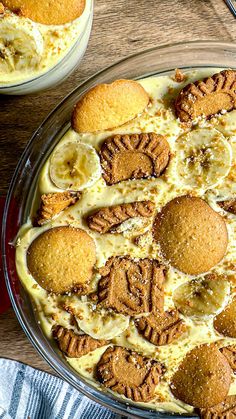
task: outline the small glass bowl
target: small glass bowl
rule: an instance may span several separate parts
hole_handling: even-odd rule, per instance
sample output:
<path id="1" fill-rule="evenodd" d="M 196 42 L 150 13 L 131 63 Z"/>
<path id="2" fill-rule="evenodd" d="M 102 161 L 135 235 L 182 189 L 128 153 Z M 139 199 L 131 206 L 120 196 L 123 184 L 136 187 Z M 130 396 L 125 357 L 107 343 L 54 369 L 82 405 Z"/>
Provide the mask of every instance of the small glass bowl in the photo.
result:
<path id="1" fill-rule="evenodd" d="M 93 0 L 91 0 L 91 4 L 88 18 L 84 28 L 80 35 L 76 41 L 66 54 L 57 64 L 52 67 L 47 71 L 31 79 L 22 82 L 18 82 L 14 84 L 6 84 L 0 85 L 0 94 L 13 95 L 22 95 L 29 94 L 44 90 L 55 86 L 60 83 L 64 80 L 77 68 L 83 57 L 86 51 L 90 36 L 92 26 L 93 18 Z"/>
<path id="2" fill-rule="evenodd" d="M 44 359 L 57 373 L 61 377 L 68 382 L 75 388 L 90 398 L 118 413 L 131 417 L 140 418 L 163 418 L 176 417 L 187 418 L 196 416 L 189 414 L 179 415 L 166 412 L 160 412 L 136 405 L 130 401 L 128 403 L 109 393 L 97 390 L 92 384 L 75 372 L 63 358 L 55 350 L 42 331 L 35 315 L 29 296 L 22 286 L 16 274 L 15 259 L 15 238 L 20 227 L 27 219 L 39 173 L 43 165 L 53 148 L 70 126 L 70 119 L 73 106 L 84 93 L 98 83 L 110 82 L 119 78 L 139 79 L 153 75 L 168 74 L 178 68 L 185 70 L 192 68 L 214 67 L 221 68 L 236 68 L 236 44 L 210 41 L 197 41 L 193 42 L 166 45 L 154 48 L 135 55 L 121 61 L 97 74 L 78 87 L 67 97 L 57 107 L 40 126 L 26 148 L 19 162 L 12 180 L 7 198 L 3 220 L 2 235 L 2 252 L 5 280 L 14 310 L 23 329 L 34 346 Z"/>

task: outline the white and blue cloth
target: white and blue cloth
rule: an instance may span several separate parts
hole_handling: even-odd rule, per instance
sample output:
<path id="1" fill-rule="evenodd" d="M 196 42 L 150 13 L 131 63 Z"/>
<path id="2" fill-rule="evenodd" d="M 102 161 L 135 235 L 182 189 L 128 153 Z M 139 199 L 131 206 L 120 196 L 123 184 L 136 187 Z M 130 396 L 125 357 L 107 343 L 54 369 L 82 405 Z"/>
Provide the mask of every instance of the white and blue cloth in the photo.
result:
<path id="1" fill-rule="evenodd" d="M 0 419 L 116 419 L 121 417 L 85 397 L 64 381 L 54 376 L 35 369 L 18 362 L 6 359 L 0 358 Z"/>

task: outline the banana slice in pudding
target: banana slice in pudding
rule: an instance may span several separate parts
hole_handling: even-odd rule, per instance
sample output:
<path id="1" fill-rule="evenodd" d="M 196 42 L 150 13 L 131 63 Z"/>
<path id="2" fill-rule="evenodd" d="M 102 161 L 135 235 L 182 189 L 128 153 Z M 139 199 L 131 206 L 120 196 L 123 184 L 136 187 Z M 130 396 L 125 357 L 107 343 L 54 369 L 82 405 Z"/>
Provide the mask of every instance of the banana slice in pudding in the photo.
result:
<path id="1" fill-rule="evenodd" d="M 183 315 L 193 317 L 203 317 L 217 314 L 224 308 L 228 301 L 230 290 L 230 283 L 223 277 L 210 274 L 202 278 L 197 278 L 190 281 L 179 286 L 174 292 L 173 300 L 175 305 Z"/>
<path id="2" fill-rule="evenodd" d="M 212 126 L 213 126 L 223 134 L 223 135 L 228 136 L 235 136 L 236 132 L 236 110 L 232 110 L 232 111 L 224 113 L 224 114 L 217 116 L 217 118 L 213 118 L 210 122 Z"/>
<path id="3" fill-rule="evenodd" d="M 104 309 L 98 307 L 92 303 L 87 301 L 83 301 L 79 299 L 74 300 L 70 300 L 66 309 L 74 315 L 79 328 L 85 333 L 96 339 L 104 339 L 108 340 L 113 338 L 119 335 L 128 328 L 129 324 L 129 317 L 121 314 L 117 314 Z"/>
<path id="4" fill-rule="evenodd" d="M 211 190 L 213 196 L 217 197 L 217 201 L 221 201 L 230 199 L 236 195 L 236 137 L 235 135 L 233 136 L 229 136 L 229 140 L 228 140 L 232 150 L 232 164 L 229 172 L 226 178 L 225 178 L 219 183 L 215 189 Z M 213 199 L 212 204 L 214 207 L 214 201 Z M 236 117 L 236 112 L 235 115 Z"/>
<path id="5" fill-rule="evenodd" d="M 93 185 L 101 176 L 100 160 L 94 148 L 89 145 L 77 142 L 69 142 L 56 149 L 52 155 L 50 162 L 50 166 L 49 171 L 52 182 L 60 189 L 69 189 L 75 191 L 81 190 Z"/>
<path id="6" fill-rule="evenodd" d="M 184 134 L 177 139 L 175 145 L 175 155 L 170 166 L 169 176 L 174 183 L 180 184 L 188 189 L 202 189 L 206 190 L 214 187 L 220 183 L 228 174 L 231 167 L 232 159 L 232 150 L 230 145 L 222 134 L 215 129 L 209 128 L 204 128 L 202 129 L 197 129 Z"/>
<path id="7" fill-rule="evenodd" d="M 0 72 L 7 72 L 7 73 L 15 71 L 30 68 L 28 69 L 36 68 L 38 65 L 42 56 L 44 48 L 44 43 L 43 38 L 35 23 L 28 20 L 22 20 L 14 15 L 8 14 L 0 18 Z"/>

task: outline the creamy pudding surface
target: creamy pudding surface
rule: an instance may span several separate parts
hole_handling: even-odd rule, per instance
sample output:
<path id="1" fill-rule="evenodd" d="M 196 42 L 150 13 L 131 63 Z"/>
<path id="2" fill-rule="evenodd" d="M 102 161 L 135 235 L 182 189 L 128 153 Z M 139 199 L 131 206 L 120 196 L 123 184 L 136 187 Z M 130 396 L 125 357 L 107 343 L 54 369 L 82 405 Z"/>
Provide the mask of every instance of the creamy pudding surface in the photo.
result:
<path id="1" fill-rule="evenodd" d="M 236 382 L 234 374 L 234 346 L 236 342 L 236 326 L 232 325 L 234 309 L 236 254 L 235 243 L 236 223 L 236 76 L 233 70 L 222 71 L 216 68 L 204 68 L 141 79 L 136 82 L 120 80 L 108 85 L 96 86 L 78 101 L 73 111 L 71 127 L 60 140 L 42 167 L 28 220 L 19 231 L 16 248 L 16 264 L 19 277 L 31 298 L 43 331 L 77 373 L 100 390 L 111 392 L 127 403 L 135 403 L 155 410 L 183 413 L 197 412 L 203 417 L 216 409 L 221 413 L 223 408 L 220 404 L 226 399 L 231 409 L 234 400 L 228 397 L 236 394 Z M 85 10 L 78 20 L 57 29 L 35 24 L 44 41 L 41 65 L 52 66 L 57 53 L 61 36 L 66 43 L 76 38 L 89 6 L 87 1 Z M 7 82 L 26 70 L 14 70 L 1 76 L 1 67 L 5 64 L 0 60 L 0 82 Z M 204 381 L 207 376 L 213 377 L 208 395 L 208 386 Z M 199 363 L 203 366 L 203 376 L 198 376 Z M 185 390 L 192 387 L 191 376 L 197 387 L 192 391 Z M 218 371 L 217 367 L 224 371 L 224 384 Z"/>

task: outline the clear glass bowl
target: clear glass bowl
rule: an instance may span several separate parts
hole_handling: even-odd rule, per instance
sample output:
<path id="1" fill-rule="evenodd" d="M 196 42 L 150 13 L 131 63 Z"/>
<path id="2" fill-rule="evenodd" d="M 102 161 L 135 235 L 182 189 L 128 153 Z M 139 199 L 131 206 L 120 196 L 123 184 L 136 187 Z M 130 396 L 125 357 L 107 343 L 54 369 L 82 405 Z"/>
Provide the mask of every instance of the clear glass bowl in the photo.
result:
<path id="1" fill-rule="evenodd" d="M 20 227 L 27 219 L 39 172 L 50 153 L 70 125 L 70 119 L 73 106 L 86 91 L 98 83 L 109 82 L 119 78 L 126 78 L 137 79 L 155 75 L 166 74 L 176 68 L 185 69 L 203 67 L 236 68 L 236 45 L 229 43 L 202 41 L 165 45 L 142 52 L 121 61 L 97 74 L 78 87 L 68 96 L 57 107 L 42 124 L 36 132 L 26 148 L 17 167 L 10 186 L 5 208 L 2 232 L 2 254 L 5 277 L 8 290 L 14 310 L 23 329 L 35 348 L 55 371 L 75 388 L 92 399 L 110 408 L 118 413 L 132 417 L 141 418 L 168 418 L 171 414 L 154 411 L 135 405 L 131 402 L 127 403 L 108 393 L 102 392 L 96 389 L 83 378 L 78 375 L 54 349 L 41 330 L 28 295 L 21 285 L 16 273 L 15 260 L 15 250 L 14 246 L 15 238 Z M 175 414 L 170 417 L 194 417 L 191 415 L 179 415 Z"/>
<path id="2" fill-rule="evenodd" d="M 53 87 L 57 85 L 67 78 L 78 66 L 82 59 L 86 51 L 89 40 L 91 31 L 93 19 L 93 0 L 91 2 L 89 13 L 84 29 L 76 41 L 63 58 L 55 65 L 46 72 L 26 81 L 20 82 L 13 84 L 0 85 L 0 94 L 15 95 L 22 95 L 29 94 L 44 90 Z"/>

